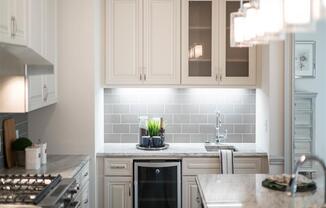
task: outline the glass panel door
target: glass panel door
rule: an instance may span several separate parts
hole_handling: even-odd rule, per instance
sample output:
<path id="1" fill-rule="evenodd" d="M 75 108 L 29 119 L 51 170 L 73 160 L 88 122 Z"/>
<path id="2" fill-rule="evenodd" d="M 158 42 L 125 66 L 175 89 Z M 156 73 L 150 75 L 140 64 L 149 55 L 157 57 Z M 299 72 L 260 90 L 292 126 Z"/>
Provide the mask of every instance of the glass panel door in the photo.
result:
<path id="1" fill-rule="evenodd" d="M 212 1 L 189 1 L 189 48 L 188 47 L 189 53 L 188 62 L 189 66 L 188 77 L 212 77 Z"/>
<path id="2" fill-rule="evenodd" d="M 227 1 L 226 4 L 226 67 L 225 77 L 249 77 L 249 48 L 240 48 L 230 47 L 230 13 L 238 11 L 240 5 L 239 1 Z"/>

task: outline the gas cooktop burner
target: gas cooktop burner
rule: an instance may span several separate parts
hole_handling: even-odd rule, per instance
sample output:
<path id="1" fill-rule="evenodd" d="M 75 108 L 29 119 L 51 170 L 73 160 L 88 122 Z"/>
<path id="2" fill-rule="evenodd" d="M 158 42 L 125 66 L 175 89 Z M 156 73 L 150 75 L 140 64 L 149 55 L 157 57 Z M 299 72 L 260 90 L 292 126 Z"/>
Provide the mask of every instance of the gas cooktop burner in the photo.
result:
<path id="1" fill-rule="evenodd" d="M 62 177 L 59 175 L 54 176 L 50 175 L 40 175 L 36 174 L 34 175 L 0 175 L 0 204 L 38 204 L 57 184 L 61 181 Z"/>

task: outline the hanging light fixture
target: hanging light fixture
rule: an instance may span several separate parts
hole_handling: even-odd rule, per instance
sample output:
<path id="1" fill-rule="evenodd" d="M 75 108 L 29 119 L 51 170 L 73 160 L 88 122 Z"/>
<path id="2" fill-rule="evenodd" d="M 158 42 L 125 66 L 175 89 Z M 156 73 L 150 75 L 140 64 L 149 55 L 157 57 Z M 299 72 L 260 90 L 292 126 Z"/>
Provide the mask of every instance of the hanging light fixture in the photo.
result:
<path id="1" fill-rule="evenodd" d="M 230 14 L 230 46 L 233 47 L 250 47 L 253 45 L 245 43 L 246 31 L 247 30 L 246 25 L 246 18 L 244 9 L 243 4 L 243 0 L 241 0 L 240 3 L 240 7 L 238 11 Z"/>
<path id="2" fill-rule="evenodd" d="M 318 19 L 320 15 L 316 8 L 316 4 L 317 4 L 319 0 L 284 0 L 284 15 L 285 31 L 289 32 L 306 31 L 313 30 L 314 20 Z"/>

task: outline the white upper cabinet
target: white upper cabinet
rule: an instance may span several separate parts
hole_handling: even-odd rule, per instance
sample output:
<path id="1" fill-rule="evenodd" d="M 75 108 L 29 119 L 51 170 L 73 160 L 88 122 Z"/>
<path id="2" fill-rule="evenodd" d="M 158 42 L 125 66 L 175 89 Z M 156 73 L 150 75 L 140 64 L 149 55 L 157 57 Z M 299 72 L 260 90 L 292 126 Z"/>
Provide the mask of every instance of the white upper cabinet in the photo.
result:
<path id="1" fill-rule="evenodd" d="M 56 0 L 0 0 L 0 43 L 3 43 L 12 45 L 23 46 L 32 49 L 27 55 L 23 54 L 24 50 L 17 48 L 7 48 L 13 53 L 23 57 L 22 61 L 27 57 L 31 57 L 35 52 L 52 64 L 55 64 L 56 26 Z"/>
<path id="2" fill-rule="evenodd" d="M 256 64 L 256 47 L 246 48 L 238 48 L 230 47 L 230 13 L 238 11 L 239 7 L 239 1 L 220 1 L 220 12 L 221 13 L 220 20 L 220 31 L 222 31 L 220 37 L 220 45 L 222 50 L 219 51 L 220 65 L 219 84 L 225 86 L 256 86 Z"/>
<path id="3" fill-rule="evenodd" d="M 141 53 L 142 29 L 141 25 L 142 23 L 142 15 L 141 13 L 142 1 L 138 0 L 107 0 L 106 13 L 107 26 L 106 27 L 107 36 L 106 51 L 106 84 L 138 84 L 142 82 L 141 77 L 142 64 Z"/>
<path id="4" fill-rule="evenodd" d="M 218 14 L 219 10 L 218 1 L 212 0 L 203 1 L 197 0 L 182 0 L 182 84 L 213 85 L 217 85 L 218 62 L 219 34 L 218 20 L 219 20 Z"/>
<path id="5" fill-rule="evenodd" d="M 144 84 L 180 84 L 180 11 L 180 2 L 176 0 L 144 0 L 144 47 L 143 51 L 144 57 Z"/>
<path id="6" fill-rule="evenodd" d="M 107 0 L 107 7 L 106 14 L 107 24 L 106 29 L 107 33 L 106 54 L 107 65 L 106 66 L 106 84 L 108 85 L 165 84 L 180 84 L 180 0 Z"/>

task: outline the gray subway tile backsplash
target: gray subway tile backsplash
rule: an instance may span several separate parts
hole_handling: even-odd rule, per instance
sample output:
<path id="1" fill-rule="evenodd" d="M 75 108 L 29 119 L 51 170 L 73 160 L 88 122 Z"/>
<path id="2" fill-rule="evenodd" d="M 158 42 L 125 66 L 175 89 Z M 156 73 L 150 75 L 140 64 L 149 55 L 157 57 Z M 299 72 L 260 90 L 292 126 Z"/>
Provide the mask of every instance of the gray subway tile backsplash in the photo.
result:
<path id="1" fill-rule="evenodd" d="M 223 115 L 223 125 L 221 131 L 228 130 L 228 142 L 243 143 L 255 143 L 256 91 L 249 89 L 148 89 L 141 89 L 138 91 L 134 89 L 105 89 L 104 94 L 104 118 L 105 124 L 104 128 L 105 140 L 106 143 L 111 142 L 138 142 L 138 117 L 142 115 L 146 115 L 150 117 L 163 117 L 166 123 L 166 141 L 178 143 L 191 142 L 198 143 L 213 139 L 215 134 L 215 112 L 220 111 Z"/>

